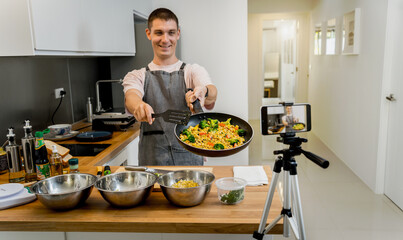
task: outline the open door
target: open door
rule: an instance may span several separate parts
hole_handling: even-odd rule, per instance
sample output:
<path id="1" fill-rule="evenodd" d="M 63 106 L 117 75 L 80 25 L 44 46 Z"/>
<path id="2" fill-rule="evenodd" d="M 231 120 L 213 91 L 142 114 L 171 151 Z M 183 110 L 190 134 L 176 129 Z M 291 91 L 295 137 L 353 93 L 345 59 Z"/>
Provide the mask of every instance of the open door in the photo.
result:
<path id="1" fill-rule="evenodd" d="M 296 69 L 296 64 L 297 46 L 296 42 L 297 32 L 297 20 L 269 20 L 263 22 L 263 38 L 262 42 L 263 58 L 263 75 L 264 95 L 263 104 L 268 103 L 277 103 L 281 101 L 286 101 L 295 102 L 295 97 Z"/>

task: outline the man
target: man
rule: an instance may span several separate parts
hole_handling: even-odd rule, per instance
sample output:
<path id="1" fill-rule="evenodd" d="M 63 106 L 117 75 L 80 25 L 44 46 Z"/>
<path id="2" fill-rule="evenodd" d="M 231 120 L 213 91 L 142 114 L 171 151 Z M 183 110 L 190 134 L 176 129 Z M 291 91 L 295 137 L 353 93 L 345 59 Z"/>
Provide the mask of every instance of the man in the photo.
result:
<path id="1" fill-rule="evenodd" d="M 292 106 L 287 106 L 285 107 L 286 113 L 287 114 L 282 117 L 282 122 L 286 128 L 286 132 L 294 131 L 292 129 L 294 123 L 296 123 L 300 120 L 293 115 Z"/>
<path id="2" fill-rule="evenodd" d="M 179 145 L 174 134 L 174 124 L 165 122 L 160 118 L 152 119 L 151 113 L 160 113 L 170 109 L 195 111 L 196 106 L 192 104 L 198 99 L 200 100 L 194 104 L 199 104 L 207 109 L 213 109 L 217 95 L 217 89 L 212 83 L 207 71 L 202 67 L 196 64 L 186 64 L 177 59 L 175 53 L 176 45 L 180 35 L 178 20 L 175 14 L 168 9 L 160 8 L 153 11 L 148 18 L 148 26 L 146 34 L 152 45 L 154 56 L 153 61 L 145 68 L 129 72 L 125 77 L 123 82 L 126 108 L 141 124 L 139 148 L 139 165 L 203 165 L 203 157 L 190 153 Z"/>

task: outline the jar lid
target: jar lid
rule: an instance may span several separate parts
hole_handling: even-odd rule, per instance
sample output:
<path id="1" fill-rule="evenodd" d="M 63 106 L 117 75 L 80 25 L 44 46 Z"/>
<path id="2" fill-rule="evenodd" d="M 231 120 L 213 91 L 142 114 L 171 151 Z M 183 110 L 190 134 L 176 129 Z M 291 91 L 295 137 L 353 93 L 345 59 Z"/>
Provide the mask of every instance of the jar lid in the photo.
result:
<path id="1" fill-rule="evenodd" d="M 68 160 L 68 161 L 70 165 L 74 165 L 78 164 L 78 158 L 72 158 Z"/>

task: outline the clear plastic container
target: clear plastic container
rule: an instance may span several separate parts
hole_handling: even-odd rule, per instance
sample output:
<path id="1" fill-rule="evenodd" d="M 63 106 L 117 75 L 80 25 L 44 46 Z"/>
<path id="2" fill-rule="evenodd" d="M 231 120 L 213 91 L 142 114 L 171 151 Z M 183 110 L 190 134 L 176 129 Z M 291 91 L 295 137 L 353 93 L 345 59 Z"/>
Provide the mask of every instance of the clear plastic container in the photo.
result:
<path id="1" fill-rule="evenodd" d="M 247 183 L 244 179 L 231 177 L 224 177 L 226 178 L 221 178 L 216 181 L 215 183 L 217 187 L 218 197 L 221 203 L 226 204 L 237 204 L 241 202 L 244 198 L 244 193 L 245 187 Z"/>

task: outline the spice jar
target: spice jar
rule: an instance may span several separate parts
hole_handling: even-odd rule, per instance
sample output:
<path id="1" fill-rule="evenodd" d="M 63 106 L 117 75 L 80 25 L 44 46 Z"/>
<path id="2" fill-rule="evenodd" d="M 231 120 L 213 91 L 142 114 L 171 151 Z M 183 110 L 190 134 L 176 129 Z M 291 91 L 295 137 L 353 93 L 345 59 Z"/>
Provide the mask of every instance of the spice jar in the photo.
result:
<path id="1" fill-rule="evenodd" d="M 79 168 L 78 159 L 76 158 L 72 158 L 68 160 L 70 168 L 70 173 L 79 173 L 79 171 L 78 166 Z"/>

